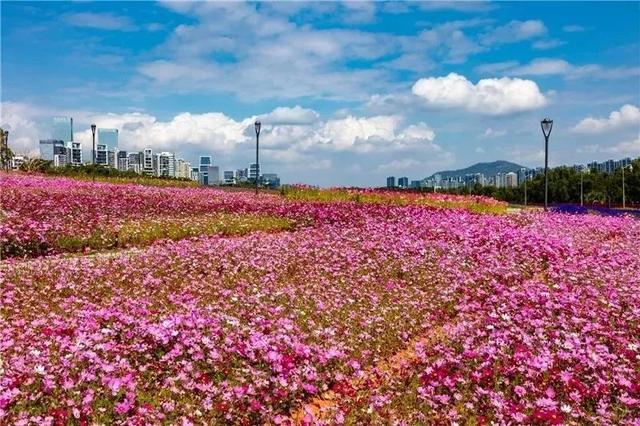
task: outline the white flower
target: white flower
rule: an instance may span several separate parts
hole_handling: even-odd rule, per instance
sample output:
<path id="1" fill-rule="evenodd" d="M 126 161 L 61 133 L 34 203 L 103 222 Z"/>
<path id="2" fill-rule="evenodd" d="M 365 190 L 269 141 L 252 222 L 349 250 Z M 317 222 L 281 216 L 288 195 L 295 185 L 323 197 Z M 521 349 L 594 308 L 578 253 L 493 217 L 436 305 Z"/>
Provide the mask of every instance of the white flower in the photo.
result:
<path id="1" fill-rule="evenodd" d="M 45 375 L 46 373 L 45 367 L 44 366 L 39 364 L 40 365 L 36 365 L 34 369 L 35 373 L 42 375 Z"/>
<path id="2" fill-rule="evenodd" d="M 567 404 L 562 404 L 561 407 L 561 411 L 565 413 L 570 413 L 572 410 L 571 406 Z"/>

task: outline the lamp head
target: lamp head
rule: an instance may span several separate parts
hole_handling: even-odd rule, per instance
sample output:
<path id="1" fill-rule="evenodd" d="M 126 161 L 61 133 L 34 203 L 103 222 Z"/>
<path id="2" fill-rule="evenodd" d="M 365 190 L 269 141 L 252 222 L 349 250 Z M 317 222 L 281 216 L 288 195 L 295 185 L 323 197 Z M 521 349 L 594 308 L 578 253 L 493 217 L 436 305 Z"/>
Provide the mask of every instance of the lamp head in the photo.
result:
<path id="1" fill-rule="evenodd" d="M 548 118 L 544 118 L 541 122 L 541 127 L 545 138 L 548 138 L 551 132 L 553 125 L 553 120 L 552 120 Z"/>
<path id="2" fill-rule="evenodd" d="M 258 120 L 256 120 L 254 124 L 255 128 L 256 135 L 259 135 L 260 133 L 261 126 L 261 122 Z"/>
<path id="3" fill-rule="evenodd" d="M 96 124 L 91 124 L 91 130 L 93 134 L 95 134 L 96 128 Z"/>

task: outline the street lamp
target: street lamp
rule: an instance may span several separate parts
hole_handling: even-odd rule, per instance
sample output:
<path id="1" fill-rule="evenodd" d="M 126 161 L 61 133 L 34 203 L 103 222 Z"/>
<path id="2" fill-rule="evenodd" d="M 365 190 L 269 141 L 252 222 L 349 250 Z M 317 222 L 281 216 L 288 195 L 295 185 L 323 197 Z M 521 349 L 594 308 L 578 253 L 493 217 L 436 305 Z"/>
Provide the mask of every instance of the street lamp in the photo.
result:
<path id="1" fill-rule="evenodd" d="M 0 134 L 0 139 L 3 139 L 3 144 L 6 151 L 4 152 L 8 152 L 8 142 L 9 132 L 8 130 L 4 130 L 4 135 Z M 3 162 L 7 163 L 6 164 L 2 164 L 2 168 L 6 168 L 7 172 L 11 167 L 10 163 L 10 159 L 4 158 L 3 157 Z M 0 129 L 1 132 L 3 130 L 1 129 Z"/>
<path id="2" fill-rule="evenodd" d="M 546 118 L 541 121 L 541 127 L 543 134 L 545 138 L 545 166 L 544 170 L 545 188 L 544 209 L 547 210 L 548 206 L 548 143 L 553 124 L 553 120 Z"/>
<path id="3" fill-rule="evenodd" d="M 256 185 L 255 190 L 255 194 L 258 195 L 259 177 L 259 137 L 261 126 L 261 122 L 257 119 L 254 124 L 256 136 L 256 153 L 255 176 Z"/>
<path id="4" fill-rule="evenodd" d="M 524 177 L 524 204 L 526 208 L 527 206 L 527 182 L 528 178 L 527 173 L 525 170 Z"/>
<path id="5" fill-rule="evenodd" d="M 95 167 L 96 161 L 96 151 L 95 140 L 96 124 L 91 124 L 92 137 L 93 145 L 93 149 L 92 154 L 93 152 L 92 159 L 92 163 Z"/>
<path id="6" fill-rule="evenodd" d="M 628 167 L 631 172 L 633 169 L 632 165 L 630 164 L 629 164 L 622 167 L 622 193 L 623 205 L 623 209 L 627 208 L 626 207 L 626 203 L 625 184 L 625 175 L 624 173 L 626 168 Z"/>

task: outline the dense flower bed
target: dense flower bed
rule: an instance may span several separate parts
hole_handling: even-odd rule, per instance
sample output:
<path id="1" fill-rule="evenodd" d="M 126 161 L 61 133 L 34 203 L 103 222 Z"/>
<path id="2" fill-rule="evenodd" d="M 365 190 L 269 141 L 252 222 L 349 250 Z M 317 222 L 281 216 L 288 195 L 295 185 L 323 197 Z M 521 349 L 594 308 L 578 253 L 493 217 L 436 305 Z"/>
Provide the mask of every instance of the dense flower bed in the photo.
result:
<path id="1" fill-rule="evenodd" d="M 52 256 L 0 263 L 0 423 L 124 423 L 287 424 L 295 420 L 308 423 L 377 423 L 440 424 L 444 423 L 633 424 L 640 421 L 640 260 L 640 222 L 629 217 L 578 216 L 543 212 L 494 215 L 384 203 L 310 203 L 283 201 L 276 196 L 262 196 L 259 204 L 246 194 L 221 194 L 217 191 L 181 189 L 158 211 L 153 204 L 165 202 L 167 189 L 98 186 L 65 180 L 73 191 L 87 191 L 86 199 L 94 211 L 111 206 L 100 198 L 116 191 L 120 197 L 144 194 L 139 211 L 122 201 L 122 217 L 156 218 L 176 204 L 174 216 L 186 205 L 207 214 L 214 209 L 283 215 L 310 225 L 279 233 L 256 232 L 238 237 L 202 236 L 177 241 L 165 240 L 145 248 L 81 257 Z M 59 195 L 34 179 L 32 188 L 9 197 L 19 197 L 37 223 L 52 223 L 32 198 L 64 215 L 65 211 L 50 199 Z M 323 412 L 304 410 L 309 402 L 330 392 L 334 396 Z M 399 370 L 380 367 L 405 350 L 412 354 Z"/>

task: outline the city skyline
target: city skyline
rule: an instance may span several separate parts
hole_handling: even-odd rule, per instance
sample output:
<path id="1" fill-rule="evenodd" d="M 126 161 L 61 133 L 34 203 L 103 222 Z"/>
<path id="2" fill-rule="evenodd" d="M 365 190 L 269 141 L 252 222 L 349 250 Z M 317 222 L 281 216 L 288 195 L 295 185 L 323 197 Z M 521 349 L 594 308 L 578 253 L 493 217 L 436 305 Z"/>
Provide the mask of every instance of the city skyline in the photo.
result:
<path id="1" fill-rule="evenodd" d="M 119 129 L 121 148 L 136 152 L 153 145 L 155 151 L 179 152 L 193 164 L 201 153 L 230 160 L 226 166 L 252 163 L 255 141 L 252 126 L 257 117 L 263 122 L 260 168 L 278 171 L 284 181 L 346 186 L 382 182 L 387 175 L 427 176 L 438 170 L 494 159 L 510 160 L 533 168 L 542 166 L 544 146 L 538 120 L 548 115 L 556 122 L 550 142 L 550 166 L 640 156 L 640 28 L 636 3 L 547 3 L 544 8 L 535 3 L 232 3 L 4 3 L 2 12 L 3 90 L 0 125 L 10 130 L 9 143 L 16 153 L 34 153 L 39 140 L 49 138 L 46 119 L 56 115 L 73 116 L 76 139 L 87 149 L 91 140 L 89 124 Z M 42 67 L 63 60 L 65 67 Z"/>

